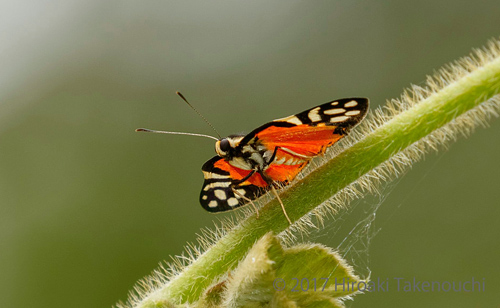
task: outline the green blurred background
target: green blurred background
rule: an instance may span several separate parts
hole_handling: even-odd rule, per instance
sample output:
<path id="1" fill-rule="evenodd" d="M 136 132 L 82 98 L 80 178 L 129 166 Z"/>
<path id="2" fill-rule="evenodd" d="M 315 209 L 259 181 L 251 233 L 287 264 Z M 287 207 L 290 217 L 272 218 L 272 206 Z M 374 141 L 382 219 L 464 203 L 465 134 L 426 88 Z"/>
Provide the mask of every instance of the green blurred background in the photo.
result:
<path id="1" fill-rule="evenodd" d="M 201 165 L 214 155 L 213 140 L 197 138 L 133 133 L 138 127 L 212 134 L 210 128 L 173 93 L 179 89 L 224 134 L 248 131 L 274 118 L 285 116 L 336 98 L 352 96 L 370 96 L 373 108 L 398 95 L 411 83 L 422 84 L 426 75 L 500 35 L 500 1 L 350 1 L 1 1 L 0 8 L 0 307 L 109 307 L 126 297 L 129 289 L 170 255 L 181 254 L 185 242 L 194 240 L 200 228 L 211 225 L 216 217 L 203 211 L 197 200 L 202 181 Z M 373 278 L 414 277 L 422 280 L 461 281 L 486 278 L 485 293 L 402 293 L 395 290 L 357 296 L 352 307 L 497 307 L 500 303 L 499 179 L 500 121 L 493 121 L 489 129 L 478 129 L 475 134 L 452 145 L 449 150 L 429 155 L 387 193 L 374 223 L 379 232 L 370 242 L 368 261 Z M 332 222 L 319 240 L 335 248 L 338 244 Z M 376 197 L 359 203 L 373 209 Z"/>

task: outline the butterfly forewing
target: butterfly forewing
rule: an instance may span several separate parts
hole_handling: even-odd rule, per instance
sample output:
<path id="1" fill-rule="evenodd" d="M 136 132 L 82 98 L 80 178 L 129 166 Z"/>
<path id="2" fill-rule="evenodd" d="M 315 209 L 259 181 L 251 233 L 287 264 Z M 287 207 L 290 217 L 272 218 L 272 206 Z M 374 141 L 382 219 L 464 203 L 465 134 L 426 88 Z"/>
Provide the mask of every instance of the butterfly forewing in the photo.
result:
<path id="1" fill-rule="evenodd" d="M 332 101 L 291 116 L 275 120 L 264 125 L 253 131 L 244 138 L 242 143 L 260 142 L 270 149 L 277 147 L 310 158 L 323 153 L 329 147 L 347 134 L 351 128 L 355 126 L 365 117 L 368 110 L 369 102 L 367 98 L 349 98 Z"/>

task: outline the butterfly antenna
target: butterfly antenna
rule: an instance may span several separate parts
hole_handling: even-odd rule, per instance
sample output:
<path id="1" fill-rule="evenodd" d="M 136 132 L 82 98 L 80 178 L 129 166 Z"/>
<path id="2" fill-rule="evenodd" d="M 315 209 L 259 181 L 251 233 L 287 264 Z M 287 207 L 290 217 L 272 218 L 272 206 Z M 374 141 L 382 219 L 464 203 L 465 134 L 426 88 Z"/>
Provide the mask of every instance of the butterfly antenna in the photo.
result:
<path id="1" fill-rule="evenodd" d="M 139 132 L 143 132 L 160 133 L 165 134 L 180 135 L 184 135 L 195 136 L 204 137 L 216 140 L 220 140 L 217 138 L 209 135 L 193 133 L 179 132 L 162 131 L 147 129 L 143 128 L 139 128 L 134 131 Z"/>
<path id="2" fill-rule="evenodd" d="M 183 95 L 178 91 L 175 93 L 180 96 L 187 104 L 187 105 L 195 111 L 208 125 L 212 128 L 219 138 L 220 139 L 221 139 L 221 135 L 219 133 L 211 123 L 198 111 L 195 107 L 191 105 Z"/>

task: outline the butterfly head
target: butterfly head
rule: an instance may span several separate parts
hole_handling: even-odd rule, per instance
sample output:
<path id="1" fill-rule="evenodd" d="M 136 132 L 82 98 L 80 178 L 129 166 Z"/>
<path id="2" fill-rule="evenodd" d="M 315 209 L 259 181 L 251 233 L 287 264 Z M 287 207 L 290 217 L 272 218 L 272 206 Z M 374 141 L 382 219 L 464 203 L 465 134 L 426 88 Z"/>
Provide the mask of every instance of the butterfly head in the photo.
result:
<path id="1" fill-rule="evenodd" d="M 215 150 L 216 152 L 220 157 L 229 158 L 233 157 L 234 155 L 235 150 L 238 146 L 243 138 L 243 136 L 230 136 L 216 141 L 215 146 Z"/>

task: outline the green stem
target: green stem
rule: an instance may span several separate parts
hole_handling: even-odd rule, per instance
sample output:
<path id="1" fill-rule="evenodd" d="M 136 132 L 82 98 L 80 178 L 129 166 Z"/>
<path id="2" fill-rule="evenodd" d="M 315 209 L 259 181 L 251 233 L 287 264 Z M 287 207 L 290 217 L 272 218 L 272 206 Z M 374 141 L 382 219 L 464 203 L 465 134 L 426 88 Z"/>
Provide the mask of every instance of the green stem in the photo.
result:
<path id="1" fill-rule="evenodd" d="M 351 147 L 332 159 L 284 192 L 281 196 L 291 220 L 296 221 L 348 185 L 352 183 L 371 170 L 382 164 L 394 155 L 404 149 L 500 92 L 500 58 L 496 58 L 441 89 L 407 110 L 397 115 L 381 126 L 370 133 Z M 135 307 L 158 307 L 155 305 L 165 301 L 176 302 L 192 302 L 197 300 L 205 289 L 219 276 L 226 273 L 236 266 L 237 262 L 242 259 L 255 242 L 270 230 L 276 233 L 282 232 L 289 226 L 277 202 L 274 200 L 261 209 L 259 220 L 252 216 L 238 225 L 168 283 L 144 299 Z"/>

